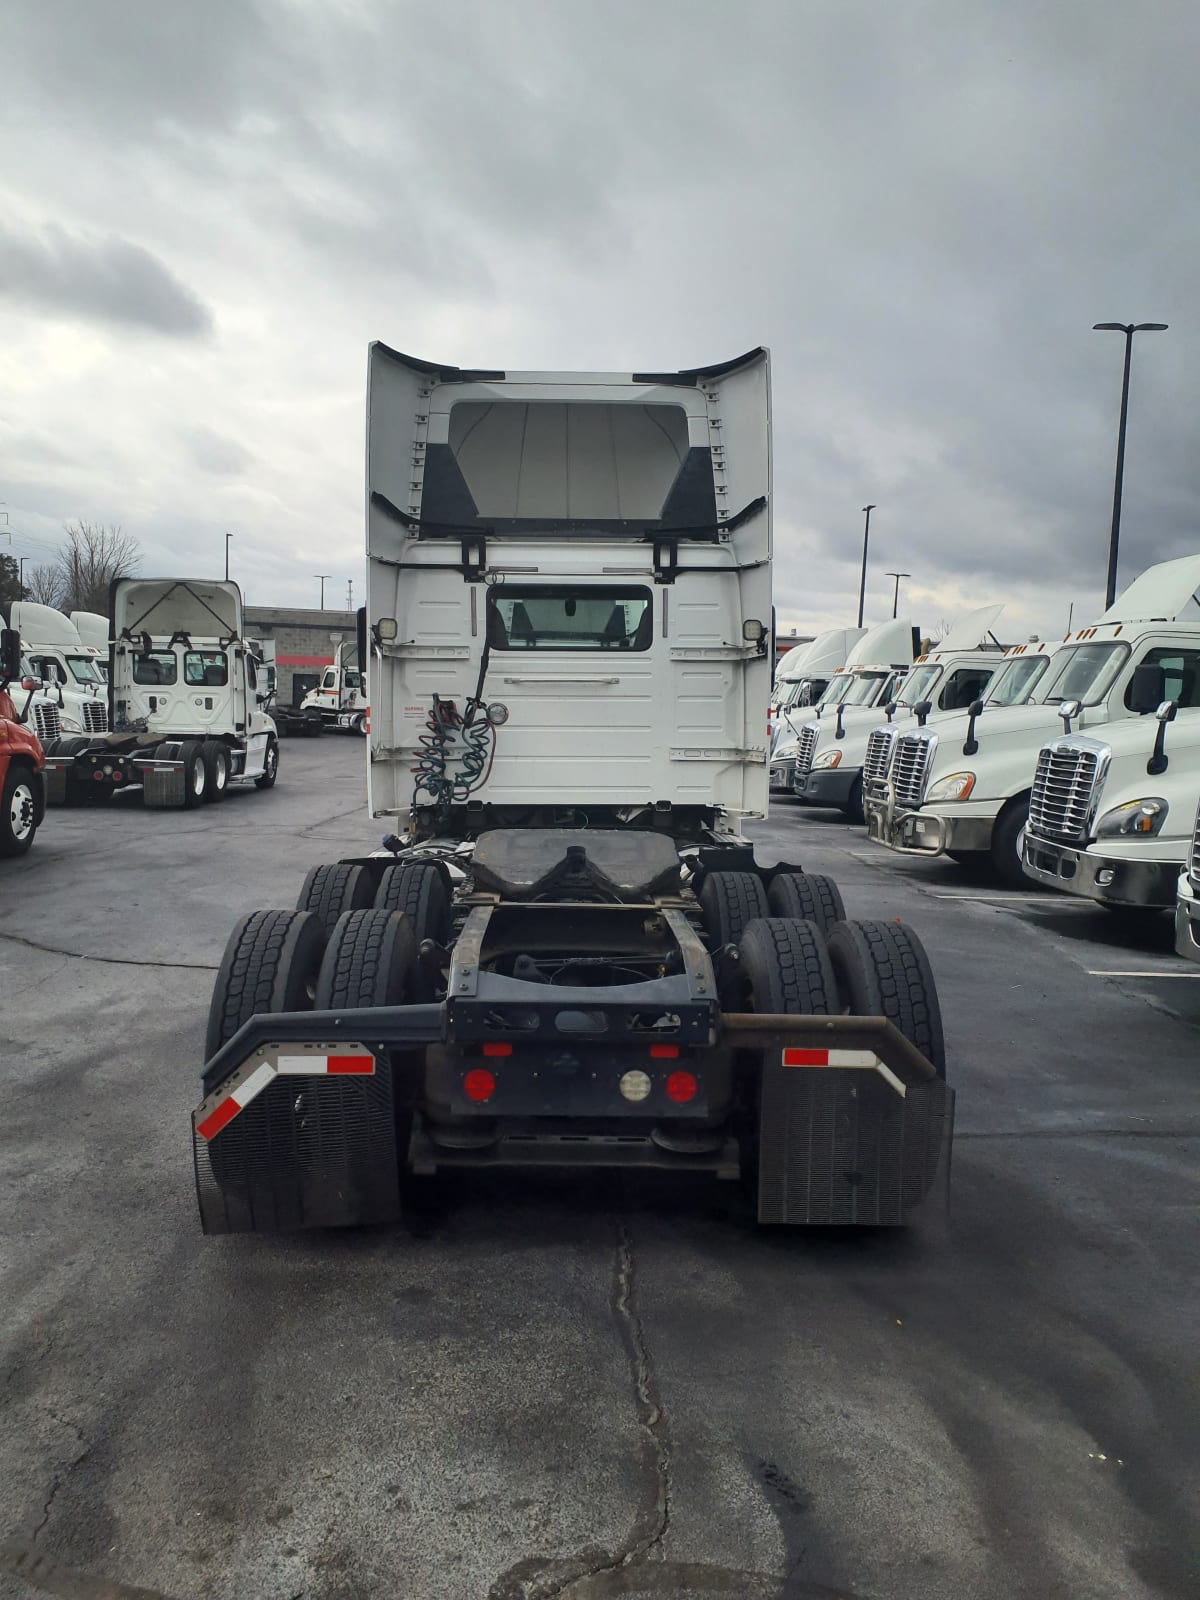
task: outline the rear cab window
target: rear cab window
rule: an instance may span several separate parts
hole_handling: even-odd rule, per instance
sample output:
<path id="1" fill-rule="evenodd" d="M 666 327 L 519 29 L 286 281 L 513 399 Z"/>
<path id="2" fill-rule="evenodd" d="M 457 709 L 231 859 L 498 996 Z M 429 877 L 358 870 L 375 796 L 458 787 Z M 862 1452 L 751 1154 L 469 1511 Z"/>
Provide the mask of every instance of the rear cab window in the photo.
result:
<path id="1" fill-rule="evenodd" d="M 197 687 L 222 687 L 228 683 L 228 663 L 222 651 L 208 651 L 186 650 L 184 657 L 185 681 L 187 685 Z"/>
<path id="2" fill-rule="evenodd" d="M 648 650 L 652 644 L 653 612 L 651 590 L 640 586 L 505 585 L 488 596 L 487 641 L 493 650 L 585 651 Z"/>
<path id="3" fill-rule="evenodd" d="M 177 661 L 173 652 L 161 651 L 133 655 L 133 679 L 135 683 L 148 686 L 167 686 L 175 684 L 177 680 Z"/>

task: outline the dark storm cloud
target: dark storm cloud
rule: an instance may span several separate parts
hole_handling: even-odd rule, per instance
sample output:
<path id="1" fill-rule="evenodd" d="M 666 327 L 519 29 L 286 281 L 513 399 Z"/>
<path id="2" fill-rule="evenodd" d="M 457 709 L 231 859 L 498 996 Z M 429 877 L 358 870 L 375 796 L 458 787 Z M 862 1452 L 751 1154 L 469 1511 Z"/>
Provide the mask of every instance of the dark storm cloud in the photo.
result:
<path id="1" fill-rule="evenodd" d="M 149 251 L 123 238 L 75 234 L 53 223 L 36 232 L 0 221 L 0 295 L 56 315 L 137 326 L 164 334 L 190 338 L 208 333 L 212 326 L 212 312 Z"/>
<path id="2" fill-rule="evenodd" d="M 294 429 L 300 406 L 275 410 L 237 473 L 280 518 L 260 535 L 278 545 L 281 576 L 317 470 L 350 522 L 357 516 L 362 347 L 371 334 L 434 359 L 517 367 L 673 367 L 720 359 L 763 341 L 774 351 L 777 586 L 789 615 L 854 611 L 863 502 L 876 501 L 870 597 L 881 605 L 887 566 L 978 603 L 1026 588 L 1056 616 L 1073 599 L 1089 614 L 1102 595 L 1120 378 L 1120 340 L 1089 331 L 1097 319 L 1161 320 L 1173 326 L 1137 346 L 1125 502 L 1122 582 L 1148 562 L 1200 547 L 1200 473 L 1190 413 L 1200 348 L 1194 312 L 1200 217 L 1190 171 L 1200 123 L 1194 84 L 1200 10 L 1183 0 L 962 4 L 695 0 L 409 4 L 379 0 L 223 0 L 171 8 L 150 0 L 43 0 L 0 12 L 6 142 L 32 170 L 23 207 L 135 236 L 209 294 L 240 332 L 213 355 L 206 386 L 170 390 L 203 490 L 215 475 L 199 429 L 233 437 L 236 409 L 261 381 L 303 395 L 333 392 L 346 413 L 320 457 Z M 74 171 L 91 160 L 104 188 L 98 216 Z"/>

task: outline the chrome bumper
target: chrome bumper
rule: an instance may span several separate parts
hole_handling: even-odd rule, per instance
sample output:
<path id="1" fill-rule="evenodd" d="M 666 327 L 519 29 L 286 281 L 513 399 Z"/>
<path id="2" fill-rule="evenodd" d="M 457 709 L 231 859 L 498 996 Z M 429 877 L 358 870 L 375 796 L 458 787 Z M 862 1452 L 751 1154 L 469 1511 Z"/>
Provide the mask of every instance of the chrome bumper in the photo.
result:
<path id="1" fill-rule="evenodd" d="M 1195 888 L 1184 875 L 1178 879 L 1178 887 L 1175 911 L 1175 945 L 1177 953 L 1186 959 L 1200 964 L 1200 896 Z"/>
<path id="2" fill-rule="evenodd" d="M 1096 855 L 1085 850 L 1043 840 L 1025 831 L 1022 862 L 1026 876 L 1049 887 L 1107 904 L 1140 907 L 1170 907 L 1175 905 L 1179 862 L 1149 861 Z"/>
<path id="3" fill-rule="evenodd" d="M 891 809 L 886 800 L 872 799 L 864 803 L 868 837 L 897 852 L 932 857 L 951 851 L 986 852 L 990 849 L 994 819 L 990 817 L 943 817 L 918 810 L 904 811 Z"/>

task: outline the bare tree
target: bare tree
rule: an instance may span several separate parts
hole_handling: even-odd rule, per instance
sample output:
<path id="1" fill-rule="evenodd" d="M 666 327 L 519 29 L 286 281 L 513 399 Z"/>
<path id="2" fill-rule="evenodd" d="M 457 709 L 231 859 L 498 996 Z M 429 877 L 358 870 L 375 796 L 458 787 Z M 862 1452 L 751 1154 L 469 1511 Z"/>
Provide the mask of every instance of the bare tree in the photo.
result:
<path id="1" fill-rule="evenodd" d="M 62 582 L 62 611 L 83 610 L 107 614 L 109 586 L 113 579 L 131 574 L 140 562 L 140 545 L 136 539 L 123 533 L 119 525 L 102 526 L 78 521 L 64 525 L 66 539 L 59 553 L 57 566 Z"/>
<path id="2" fill-rule="evenodd" d="M 24 598 L 62 610 L 65 596 L 65 580 L 60 565 L 56 563 L 32 567 L 26 575 Z"/>

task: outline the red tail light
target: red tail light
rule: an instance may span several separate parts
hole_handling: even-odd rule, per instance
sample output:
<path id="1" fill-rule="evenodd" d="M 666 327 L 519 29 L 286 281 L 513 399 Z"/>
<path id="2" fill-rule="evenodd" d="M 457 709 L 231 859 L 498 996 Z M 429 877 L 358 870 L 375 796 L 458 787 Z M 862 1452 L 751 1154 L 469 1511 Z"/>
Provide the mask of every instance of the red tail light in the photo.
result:
<path id="1" fill-rule="evenodd" d="M 669 1074 L 666 1083 L 666 1091 L 669 1098 L 677 1104 L 684 1104 L 694 1099 L 698 1091 L 698 1082 L 693 1074 L 680 1070 Z"/>
<path id="2" fill-rule="evenodd" d="M 658 1043 L 650 1046 L 650 1058 L 661 1059 L 677 1059 L 680 1053 L 678 1045 Z"/>
<path id="3" fill-rule="evenodd" d="M 496 1084 L 493 1074 L 486 1069 L 476 1068 L 467 1072 L 463 1080 L 463 1090 L 468 1099 L 477 1103 L 486 1102 L 494 1093 Z"/>
<path id="4" fill-rule="evenodd" d="M 489 1057 L 506 1057 L 512 1054 L 512 1044 L 505 1042 L 485 1042 L 482 1046 L 482 1055 Z"/>

